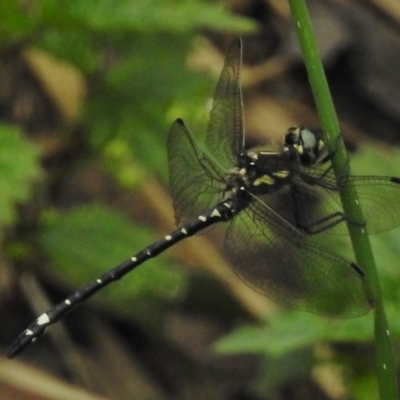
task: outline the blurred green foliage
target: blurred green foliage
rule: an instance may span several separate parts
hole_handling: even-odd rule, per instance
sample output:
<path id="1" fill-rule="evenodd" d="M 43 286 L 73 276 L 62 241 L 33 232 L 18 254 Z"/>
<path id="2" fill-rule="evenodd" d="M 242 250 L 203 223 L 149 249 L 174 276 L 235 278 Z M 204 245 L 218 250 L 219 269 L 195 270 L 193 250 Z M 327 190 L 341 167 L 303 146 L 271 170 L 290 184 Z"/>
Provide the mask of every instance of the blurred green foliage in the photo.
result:
<path id="1" fill-rule="evenodd" d="M 363 317 L 346 320 L 347 319 L 326 319 L 320 316 L 309 313 L 291 311 L 274 315 L 267 320 L 268 326 L 254 327 L 256 326 L 244 326 L 239 329 L 216 344 L 216 349 L 221 352 L 227 353 L 238 352 L 249 352 L 262 353 L 274 358 L 278 358 L 303 348 L 310 347 L 314 344 L 320 342 L 329 342 L 336 343 L 353 341 L 365 343 L 373 338 L 372 319 L 370 314 Z"/>
<path id="2" fill-rule="evenodd" d="M 39 160 L 40 152 L 38 148 L 26 140 L 19 129 L 4 124 L 0 124 L 0 211 L 0 237 L 2 237 L 3 229 L 12 224 L 17 222 L 17 214 L 15 208 L 15 204 L 27 201 L 33 193 L 30 186 L 31 181 L 37 181 L 41 178 L 42 174 Z"/>
<path id="3" fill-rule="evenodd" d="M 9 48 L 38 48 L 50 55 L 75 67 L 83 77 L 87 88 L 86 98 L 76 125 L 80 127 L 89 150 L 84 159 L 76 158 L 74 169 L 93 161 L 113 176 L 125 188 L 135 190 L 146 178 L 149 171 L 165 181 L 167 176 L 166 150 L 165 145 L 169 126 L 174 118 L 200 114 L 198 109 L 204 109 L 214 84 L 207 75 L 190 71 L 186 64 L 195 37 L 201 31 L 215 32 L 225 30 L 240 33 L 254 29 L 254 22 L 228 12 L 220 3 L 201 0 L 74 0 L 63 2 L 56 0 L 40 0 L 28 3 L 21 0 L 0 2 L 0 48 L 6 55 Z M 39 240 L 50 259 L 52 273 L 63 277 L 76 287 L 93 279 L 154 241 L 157 237 L 150 229 L 126 220 L 120 213 L 104 205 L 91 204 L 65 211 L 43 201 Z M 15 202 L 28 201 L 31 185 L 40 175 L 40 154 L 28 140 L 10 128 L 2 127 L 0 138 L 0 181 L 2 210 L 0 220 L 0 228 L 16 222 Z M 168 298 L 180 296 L 185 287 L 182 275 L 157 259 L 147 273 L 147 268 L 139 269 L 133 285 L 129 279 L 109 296 L 116 302 L 128 302 L 129 298 L 159 296 Z M 59 131 L 70 130 L 71 126 L 66 123 Z"/>

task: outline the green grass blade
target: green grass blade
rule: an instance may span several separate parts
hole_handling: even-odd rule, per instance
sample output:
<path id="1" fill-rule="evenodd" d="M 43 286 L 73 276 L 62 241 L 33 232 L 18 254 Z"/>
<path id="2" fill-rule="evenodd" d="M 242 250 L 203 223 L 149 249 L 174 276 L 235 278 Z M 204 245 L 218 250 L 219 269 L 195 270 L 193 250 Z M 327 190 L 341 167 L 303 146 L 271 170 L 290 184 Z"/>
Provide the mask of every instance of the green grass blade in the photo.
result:
<path id="1" fill-rule="evenodd" d="M 308 12 L 304 0 L 289 0 L 292 13 L 295 23 L 309 79 L 322 127 L 326 133 L 325 141 L 328 148 L 336 150 L 332 163 L 337 179 L 347 169 L 350 174 L 350 168 L 347 164 L 348 157 L 343 141 L 340 137 L 340 127 L 320 57 Z M 374 303 L 374 317 L 376 352 L 377 376 L 381 400 L 394 400 L 398 398 L 395 361 L 386 317 L 382 299 L 378 275 L 368 236 L 362 228 L 353 225 L 349 226 L 349 231 L 357 262 L 365 271 L 370 287 L 366 289 L 371 293 L 371 299 Z M 351 196 L 346 195 L 342 200 L 345 213 L 352 216 L 358 220 L 363 220 L 355 189 L 350 188 Z"/>

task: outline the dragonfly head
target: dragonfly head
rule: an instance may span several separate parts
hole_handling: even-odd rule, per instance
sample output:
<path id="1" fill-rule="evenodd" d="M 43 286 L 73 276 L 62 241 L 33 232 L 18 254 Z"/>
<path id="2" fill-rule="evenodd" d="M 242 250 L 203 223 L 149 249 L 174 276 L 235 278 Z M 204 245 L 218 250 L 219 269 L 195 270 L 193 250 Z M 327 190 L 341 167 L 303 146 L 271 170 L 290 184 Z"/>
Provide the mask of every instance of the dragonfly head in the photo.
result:
<path id="1" fill-rule="evenodd" d="M 284 148 L 283 151 L 289 153 L 290 159 L 304 166 L 311 166 L 325 162 L 328 154 L 325 144 L 322 138 L 322 130 L 311 130 L 301 127 L 290 127 L 285 136 Z"/>

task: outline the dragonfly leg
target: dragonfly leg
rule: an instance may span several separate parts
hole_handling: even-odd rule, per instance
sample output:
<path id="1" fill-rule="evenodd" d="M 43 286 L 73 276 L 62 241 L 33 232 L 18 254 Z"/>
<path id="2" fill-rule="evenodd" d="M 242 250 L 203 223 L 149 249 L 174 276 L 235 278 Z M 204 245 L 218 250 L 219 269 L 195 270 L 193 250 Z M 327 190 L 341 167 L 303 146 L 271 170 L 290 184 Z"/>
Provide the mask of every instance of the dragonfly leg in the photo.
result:
<path id="1" fill-rule="evenodd" d="M 301 199 L 299 190 L 296 185 L 292 185 L 290 190 L 293 206 L 294 223 L 297 228 L 307 234 L 316 234 L 327 231 L 344 222 L 356 225 L 361 227 L 365 226 L 365 222 L 361 222 L 350 218 L 342 211 L 337 211 L 320 218 L 312 220 L 312 212 L 308 212 L 306 207 L 313 205 L 305 205 L 304 199 Z"/>
<path id="2" fill-rule="evenodd" d="M 328 231 L 338 225 L 344 222 L 350 223 L 351 225 L 355 225 L 360 227 L 364 227 L 367 223 L 353 220 L 349 218 L 342 212 L 335 212 L 320 219 L 307 224 L 300 223 L 296 223 L 296 227 L 308 234 L 317 234 Z"/>
<path id="3" fill-rule="evenodd" d="M 325 232 L 342 223 L 347 221 L 345 214 L 340 212 L 337 212 L 332 214 L 318 220 L 312 222 L 308 224 L 299 224 L 297 227 L 303 231 L 308 234 L 317 234 Z"/>

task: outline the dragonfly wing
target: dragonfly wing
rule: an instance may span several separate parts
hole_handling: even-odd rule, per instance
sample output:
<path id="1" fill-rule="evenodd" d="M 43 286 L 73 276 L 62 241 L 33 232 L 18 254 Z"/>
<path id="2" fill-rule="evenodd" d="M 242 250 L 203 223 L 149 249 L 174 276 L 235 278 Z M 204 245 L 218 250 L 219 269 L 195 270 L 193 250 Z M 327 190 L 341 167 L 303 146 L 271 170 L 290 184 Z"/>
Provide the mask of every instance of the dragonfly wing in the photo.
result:
<path id="1" fill-rule="evenodd" d="M 356 317 L 367 313 L 371 308 L 364 275 L 360 268 L 349 261 L 314 242 L 281 219 L 262 203 L 258 202 L 235 217 L 228 230 L 225 245 L 228 258 L 237 274 L 251 287 L 279 303 L 297 309 L 325 315 L 341 317 Z"/>
<path id="2" fill-rule="evenodd" d="M 300 212 L 304 219 L 310 225 L 336 213 L 344 213 L 339 191 L 343 191 L 345 197 L 349 186 L 354 187 L 357 192 L 364 219 L 363 221 L 358 221 L 350 215 L 346 215 L 347 220 L 360 224 L 365 224 L 365 230 L 370 234 L 380 233 L 400 226 L 400 179 L 386 176 L 347 176 L 343 177 L 338 186 L 332 174 L 319 179 L 317 173 L 313 178 L 313 184 L 308 183 L 298 175 L 294 181 L 299 193 L 298 207 L 303 207 Z M 331 234 L 349 234 L 345 223 L 341 223 L 327 230 L 326 233 Z M 289 214 L 289 220 L 293 222 L 293 218 Z M 352 196 L 351 191 L 349 191 L 349 196 Z"/>
<path id="3" fill-rule="evenodd" d="M 237 156 L 244 151 L 244 131 L 242 95 L 240 81 L 240 70 L 242 54 L 242 47 L 241 40 L 237 39 L 231 45 L 228 50 L 225 61 L 214 95 L 213 103 L 207 130 L 206 144 L 211 153 L 215 156 L 225 168 L 229 168 L 237 164 Z"/>
<path id="4" fill-rule="evenodd" d="M 205 155 L 195 141 L 191 133 L 182 120 L 178 119 L 173 124 L 169 132 L 167 145 L 168 153 L 169 176 L 170 190 L 173 197 L 173 203 L 176 224 L 180 225 L 196 217 L 203 211 L 211 207 L 220 201 L 222 191 L 225 186 L 222 171 L 210 158 Z"/>
<path id="5" fill-rule="evenodd" d="M 365 228 L 368 233 L 380 233 L 400 226 L 400 179 L 386 176 L 353 176 L 343 178 L 339 186 L 345 188 L 351 184 L 356 190 L 359 198 L 362 211 L 366 224 Z"/>

